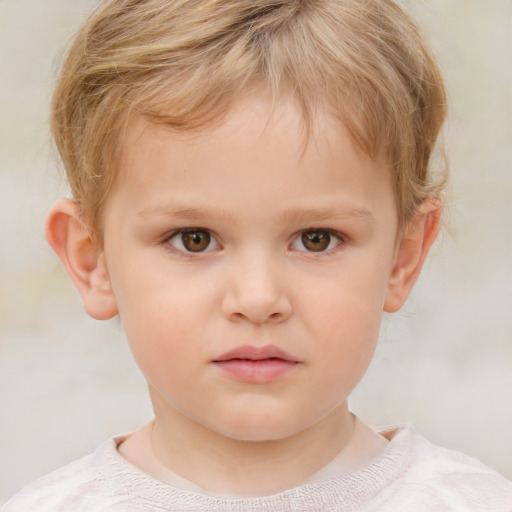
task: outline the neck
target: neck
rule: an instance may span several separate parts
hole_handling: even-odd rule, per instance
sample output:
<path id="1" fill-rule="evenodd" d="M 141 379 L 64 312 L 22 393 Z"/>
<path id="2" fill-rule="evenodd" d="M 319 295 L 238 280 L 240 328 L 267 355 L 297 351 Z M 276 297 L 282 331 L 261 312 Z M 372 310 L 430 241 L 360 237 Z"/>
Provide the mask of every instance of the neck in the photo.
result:
<path id="1" fill-rule="evenodd" d="M 166 414 L 158 414 L 158 407 L 155 407 L 156 418 L 151 429 L 147 429 L 148 446 L 160 467 L 159 478 L 167 481 L 163 467 L 211 492 L 236 496 L 258 496 L 269 495 L 299 485 L 324 466 L 343 449 L 350 439 L 354 428 L 354 419 L 344 403 L 314 425 L 285 439 L 265 441 L 247 441 L 235 439 L 207 429 L 177 411 L 166 410 Z M 151 468 L 145 468 L 151 475 Z"/>

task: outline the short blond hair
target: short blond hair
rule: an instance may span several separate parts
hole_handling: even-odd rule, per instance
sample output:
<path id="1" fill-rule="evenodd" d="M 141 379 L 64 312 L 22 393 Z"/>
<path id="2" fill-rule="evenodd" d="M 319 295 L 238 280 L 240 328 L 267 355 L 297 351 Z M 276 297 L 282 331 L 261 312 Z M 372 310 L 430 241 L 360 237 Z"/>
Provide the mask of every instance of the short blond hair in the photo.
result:
<path id="1" fill-rule="evenodd" d="M 53 96 L 51 124 L 52 133 L 66 170 L 73 196 L 93 234 L 101 237 L 102 209 L 121 164 L 123 131 L 134 115 L 142 115 L 180 130 L 198 129 L 223 116 L 233 102 L 253 84 L 264 85 L 275 99 L 286 91 L 292 94 L 303 112 L 306 125 L 310 126 L 316 108 L 323 104 L 346 125 L 356 143 L 373 159 L 384 155 L 392 170 L 401 227 L 412 216 L 419 203 L 429 196 L 438 196 L 446 179 L 445 172 L 431 172 L 429 162 L 446 114 L 446 96 L 440 71 L 417 26 L 399 5 L 390 0 L 107 0 L 99 5 L 79 31 L 65 59 Z"/>

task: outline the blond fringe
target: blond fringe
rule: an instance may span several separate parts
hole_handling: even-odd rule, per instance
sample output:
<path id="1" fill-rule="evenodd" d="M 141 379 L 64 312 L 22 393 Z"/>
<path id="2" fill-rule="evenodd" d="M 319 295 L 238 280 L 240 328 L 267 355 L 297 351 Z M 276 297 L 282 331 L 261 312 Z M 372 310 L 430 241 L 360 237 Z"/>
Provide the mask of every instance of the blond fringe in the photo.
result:
<path id="1" fill-rule="evenodd" d="M 195 130 L 222 119 L 232 103 L 252 86 L 263 86 L 276 102 L 284 94 L 292 94 L 302 112 L 307 134 L 315 129 L 315 110 L 325 108 L 345 124 L 357 144 L 372 158 L 384 157 L 392 168 L 401 226 L 411 217 L 419 203 L 429 196 L 439 196 L 446 181 L 446 169 L 429 169 L 431 155 L 447 112 L 445 91 L 439 69 L 418 28 L 400 6 L 389 0 L 108 0 L 101 3 L 78 33 L 65 59 L 53 96 L 51 129 L 68 177 L 73 195 L 92 231 L 100 237 L 102 208 L 121 165 L 123 133 L 133 116 L 142 115 L 178 130 Z"/>

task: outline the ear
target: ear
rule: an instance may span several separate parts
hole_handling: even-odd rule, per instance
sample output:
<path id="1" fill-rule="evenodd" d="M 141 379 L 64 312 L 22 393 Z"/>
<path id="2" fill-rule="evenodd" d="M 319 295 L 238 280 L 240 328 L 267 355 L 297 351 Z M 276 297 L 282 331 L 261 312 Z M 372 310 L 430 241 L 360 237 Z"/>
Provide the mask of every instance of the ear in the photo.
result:
<path id="1" fill-rule="evenodd" d="M 419 275 L 426 257 L 439 231 L 442 208 L 440 200 L 435 198 L 428 198 L 419 205 L 414 216 L 408 224 L 403 237 L 397 249 L 383 309 L 387 312 L 396 312 L 402 307 L 409 295 Z"/>
<path id="2" fill-rule="evenodd" d="M 110 281 L 104 253 L 94 241 L 82 219 L 79 209 L 75 203 L 67 199 L 63 199 L 56 202 L 51 208 L 47 216 L 45 230 L 47 240 L 63 264 L 68 274 L 77 288 L 81 296 L 85 310 L 93 318 L 102 320 L 111 318 L 118 313 L 117 307 Z"/>

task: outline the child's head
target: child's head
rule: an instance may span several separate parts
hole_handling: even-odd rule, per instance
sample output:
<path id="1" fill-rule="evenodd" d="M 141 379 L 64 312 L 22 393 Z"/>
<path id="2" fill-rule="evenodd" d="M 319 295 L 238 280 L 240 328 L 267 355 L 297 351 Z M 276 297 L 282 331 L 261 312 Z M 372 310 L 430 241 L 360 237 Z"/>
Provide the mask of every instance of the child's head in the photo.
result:
<path id="1" fill-rule="evenodd" d="M 81 30 L 67 57 L 54 95 L 52 125 L 53 133 L 67 172 L 73 196 L 93 234 L 101 241 L 102 211 L 117 173 L 121 171 L 124 131 L 134 117 L 139 116 L 178 130 L 195 130 L 221 119 L 237 99 L 255 89 L 264 90 L 277 102 L 281 97 L 291 95 L 302 113 L 306 131 L 310 134 L 317 129 L 316 111 L 327 110 L 343 123 L 364 153 L 374 159 L 383 158 L 392 169 L 400 226 L 404 226 L 423 199 L 439 193 L 444 181 L 443 174 L 429 172 L 429 160 L 446 112 L 445 93 L 439 71 L 415 25 L 396 3 L 390 0 L 361 1 L 327 0 L 224 0 L 220 1 L 110 0 L 102 3 Z"/>
<path id="2" fill-rule="evenodd" d="M 47 236 L 79 289 L 89 315 L 107 319 L 119 313 L 131 349 L 150 386 L 157 420 L 187 432 L 215 432 L 249 440 L 282 439 L 317 424 L 328 437 L 330 427 L 346 418 L 346 399 L 364 373 L 373 353 L 383 311 L 396 311 L 406 300 L 436 234 L 439 220 L 438 183 L 429 174 L 427 165 L 445 113 L 445 96 L 438 70 L 409 18 L 392 1 L 145 0 L 104 2 L 82 29 L 69 55 L 55 94 L 53 130 L 69 176 L 75 202 L 60 202 L 49 212 Z"/>

